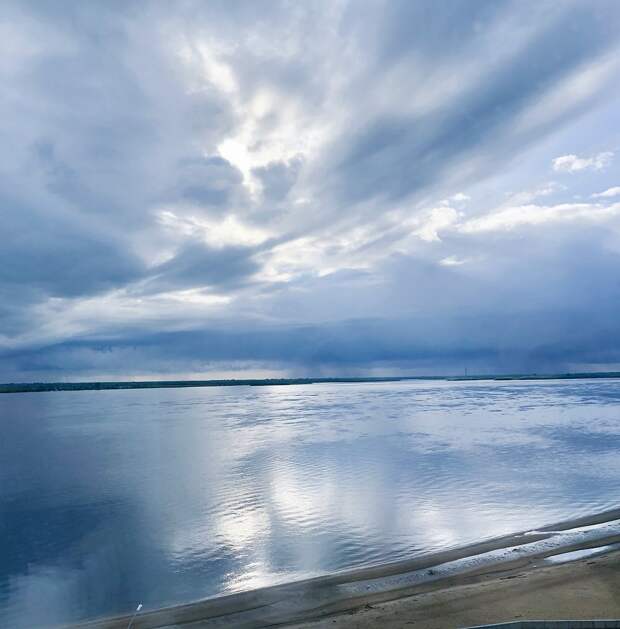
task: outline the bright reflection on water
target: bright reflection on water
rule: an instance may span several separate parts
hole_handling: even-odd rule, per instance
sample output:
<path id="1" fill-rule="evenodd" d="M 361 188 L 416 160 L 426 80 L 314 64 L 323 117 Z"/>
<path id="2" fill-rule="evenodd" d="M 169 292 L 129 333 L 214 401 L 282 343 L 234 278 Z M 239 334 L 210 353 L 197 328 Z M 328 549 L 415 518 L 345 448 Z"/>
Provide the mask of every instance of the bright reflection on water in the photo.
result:
<path id="1" fill-rule="evenodd" d="M 25 627 L 128 611 L 142 601 L 146 609 L 352 567 L 394 560 L 618 506 L 620 479 L 620 382 L 599 380 L 546 382 L 400 383 L 10 394 L 0 396 L 0 626 Z"/>

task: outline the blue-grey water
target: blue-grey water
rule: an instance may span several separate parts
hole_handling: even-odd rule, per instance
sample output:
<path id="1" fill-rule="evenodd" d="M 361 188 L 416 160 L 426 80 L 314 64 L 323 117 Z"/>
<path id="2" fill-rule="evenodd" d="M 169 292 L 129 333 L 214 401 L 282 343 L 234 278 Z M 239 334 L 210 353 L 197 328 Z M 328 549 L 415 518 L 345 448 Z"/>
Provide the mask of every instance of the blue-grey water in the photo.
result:
<path id="1" fill-rule="evenodd" d="M 423 382 L 61 392 L 0 395 L 0 627 L 30 627 L 125 612 L 142 602 L 147 609 L 363 565 L 386 562 L 616 507 L 620 504 L 620 382 L 616 380 L 524 382 Z"/>

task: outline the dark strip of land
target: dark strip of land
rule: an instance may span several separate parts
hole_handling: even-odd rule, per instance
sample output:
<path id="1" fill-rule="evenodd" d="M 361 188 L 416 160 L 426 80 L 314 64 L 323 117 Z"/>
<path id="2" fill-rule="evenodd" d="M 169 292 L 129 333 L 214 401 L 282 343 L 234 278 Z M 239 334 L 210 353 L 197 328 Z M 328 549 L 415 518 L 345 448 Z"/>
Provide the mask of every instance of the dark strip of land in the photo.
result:
<path id="1" fill-rule="evenodd" d="M 583 372 L 581 373 L 473 375 L 467 376 L 430 376 L 372 377 L 299 378 L 247 379 L 229 379 L 162 381 L 117 381 L 95 382 L 56 382 L 10 383 L 0 384 L 0 393 L 99 390 L 201 387 L 299 385 L 338 383 L 370 383 L 412 381 L 465 381 L 498 380 L 504 381 L 517 380 L 591 379 L 620 378 L 620 372 Z"/>

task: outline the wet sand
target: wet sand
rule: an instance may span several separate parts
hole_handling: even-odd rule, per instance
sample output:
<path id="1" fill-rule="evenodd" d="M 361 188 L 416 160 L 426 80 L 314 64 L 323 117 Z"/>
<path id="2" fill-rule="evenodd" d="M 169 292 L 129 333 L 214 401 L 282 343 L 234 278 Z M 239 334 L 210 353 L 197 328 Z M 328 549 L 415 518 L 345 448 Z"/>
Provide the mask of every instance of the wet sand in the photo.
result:
<path id="1" fill-rule="evenodd" d="M 415 627 L 426 628 L 458 627 L 523 618 L 547 619 L 620 617 L 620 553 L 615 546 L 608 554 L 563 564 L 549 565 L 546 558 L 568 552 L 620 544 L 618 527 L 570 536 L 572 529 L 620 520 L 620 509 L 605 513 L 548 526 L 536 531 L 506 536 L 465 547 L 431 554 L 400 563 L 349 571 L 288 584 L 274 586 L 143 613 L 135 619 L 134 629 L 181 628 L 193 629 L 219 627 L 254 628 L 270 626 L 305 627 Z M 79 626 L 91 629 L 126 629 L 129 619 L 128 615 L 84 623 Z"/>

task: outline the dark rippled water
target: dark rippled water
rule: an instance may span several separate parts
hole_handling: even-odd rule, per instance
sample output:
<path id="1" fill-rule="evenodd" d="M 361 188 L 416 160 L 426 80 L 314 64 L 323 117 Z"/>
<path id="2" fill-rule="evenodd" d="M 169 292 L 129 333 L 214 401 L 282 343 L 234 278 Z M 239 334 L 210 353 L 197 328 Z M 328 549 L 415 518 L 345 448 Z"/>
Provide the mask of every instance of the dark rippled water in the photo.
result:
<path id="1" fill-rule="evenodd" d="M 141 601 L 147 609 L 353 567 L 391 561 L 614 507 L 620 503 L 620 386 L 619 380 L 531 382 L 400 383 L 65 392 L 1 395 L 0 405 L 0 627 L 30 627 L 132 610 Z"/>

